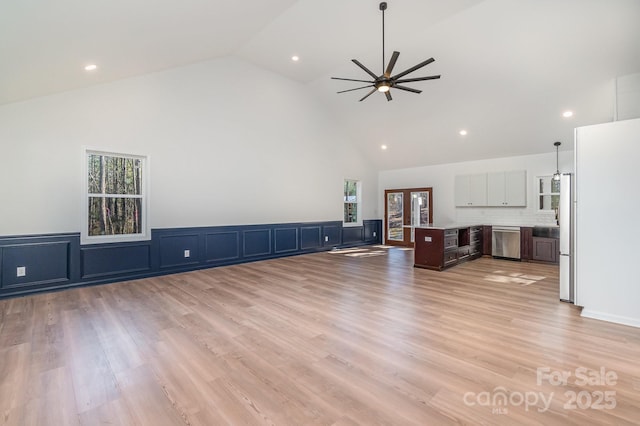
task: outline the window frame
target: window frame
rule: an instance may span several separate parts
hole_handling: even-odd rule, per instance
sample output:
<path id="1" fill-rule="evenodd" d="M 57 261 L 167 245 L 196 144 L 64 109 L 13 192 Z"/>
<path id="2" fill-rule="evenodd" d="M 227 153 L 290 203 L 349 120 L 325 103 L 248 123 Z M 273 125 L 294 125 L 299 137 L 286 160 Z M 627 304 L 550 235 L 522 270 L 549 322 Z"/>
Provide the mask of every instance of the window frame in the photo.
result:
<path id="1" fill-rule="evenodd" d="M 151 239 L 151 233 L 149 219 L 149 187 L 150 165 L 150 157 L 146 155 L 137 154 L 129 152 L 120 152 L 113 150 L 98 149 L 89 147 L 83 147 L 82 152 L 82 206 L 81 231 L 80 235 L 81 239 L 81 245 L 111 243 L 117 243 L 143 241 L 147 241 Z M 90 200 L 88 176 L 88 161 L 89 155 L 99 155 L 124 158 L 130 158 L 140 160 L 142 169 L 141 176 L 140 197 L 135 197 L 127 196 L 122 198 L 141 198 L 141 210 L 140 219 L 142 223 L 140 233 L 134 234 L 106 235 L 89 235 L 89 206 Z M 110 194 L 113 195 L 126 195 L 124 194 Z"/>
<path id="2" fill-rule="evenodd" d="M 343 178 L 343 205 L 342 203 L 343 220 L 342 218 L 343 227 L 354 227 L 363 226 L 362 207 L 362 184 L 361 180 L 357 179 L 347 178 Z M 345 222 L 345 204 L 353 204 L 353 202 L 348 202 L 344 199 L 345 195 L 345 187 L 348 182 L 356 182 L 356 222 Z"/>
<path id="3" fill-rule="evenodd" d="M 536 213 L 547 213 L 556 211 L 556 208 L 543 209 L 540 201 L 540 198 L 546 196 L 550 196 L 550 204 L 553 205 L 553 196 L 557 196 L 559 201 L 560 192 L 553 192 L 553 176 L 549 175 L 541 175 L 535 177 L 535 182 L 534 186 L 536 189 L 535 198 L 536 196 Z M 549 192 L 544 191 L 540 192 L 540 181 L 548 179 L 550 184 Z"/>

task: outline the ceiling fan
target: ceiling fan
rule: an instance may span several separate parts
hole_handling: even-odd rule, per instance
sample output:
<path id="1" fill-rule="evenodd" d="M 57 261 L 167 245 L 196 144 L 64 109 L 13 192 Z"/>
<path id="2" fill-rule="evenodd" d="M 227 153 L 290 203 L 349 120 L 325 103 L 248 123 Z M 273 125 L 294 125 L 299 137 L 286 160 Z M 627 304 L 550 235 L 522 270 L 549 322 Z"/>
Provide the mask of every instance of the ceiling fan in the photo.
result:
<path id="1" fill-rule="evenodd" d="M 383 74 L 379 76 L 375 74 L 356 59 L 351 59 L 354 63 L 372 77 L 373 80 L 366 80 L 332 77 L 330 79 L 368 83 L 368 85 L 337 92 L 342 93 L 373 87 L 373 89 L 358 101 L 362 101 L 368 97 L 376 91 L 384 93 L 388 101 L 392 100 L 390 89 L 392 88 L 420 94 L 422 91 L 401 85 L 405 83 L 436 79 L 440 79 L 441 75 L 436 75 L 424 77 L 402 79 L 403 77 L 433 62 L 434 58 L 430 58 L 404 71 L 392 76 L 391 74 L 398 58 L 400 53 L 398 51 L 394 51 L 386 69 L 384 68 L 385 60 L 384 13 L 387 8 L 387 2 L 381 2 L 379 8 L 382 12 L 382 62 Z"/>

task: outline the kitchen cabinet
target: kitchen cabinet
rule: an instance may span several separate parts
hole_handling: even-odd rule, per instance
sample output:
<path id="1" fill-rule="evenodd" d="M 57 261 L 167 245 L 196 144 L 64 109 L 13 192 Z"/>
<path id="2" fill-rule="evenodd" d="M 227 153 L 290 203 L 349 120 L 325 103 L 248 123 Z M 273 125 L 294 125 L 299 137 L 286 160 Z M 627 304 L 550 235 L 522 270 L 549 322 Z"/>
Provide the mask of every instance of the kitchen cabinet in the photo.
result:
<path id="1" fill-rule="evenodd" d="M 416 228 L 415 233 L 414 266 L 417 267 L 438 270 L 442 270 L 460 263 L 464 261 L 474 259 L 482 256 L 482 244 L 483 238 L 482 234 L 483 226 L 473 226 L 471 227 L 447 228 Z"/>
<path id="2" fill-rule="evenodd" d="M 487 173 L 480 173 L 482 174 L 464 175 L 455 176 L 455 206 L 460 207 L 487 206 Z"/>
<path id="3" fill-rule="evenodd" d="M 415 228 L 414 266 L 429 269 L 442 270 L 446 264 L 451 264 L 457 262 L 457 233 L 456 231 L 455 242 L 451 240 L 451 234 L 447 243 L 449 249 L 445 252 L 445 236 L 444 229 L 426 228 Z M 456 250 L 451 250 L 452 245 Z"/>
<path id="4" fill-rule="evenodd" d="M 521 260 L 532 260 L 533 238 L 533 227 L 520 227 L 521 247 Z"/>
<path id="5" fill-rule="evenodd" d="M 491 256 L 492 252 L 492 226 L 488 225 L 482 226 L 482 255 Z"/>
<path id="6" fill-rule="evenodd" d="M 559 263 L 558 243 L 558 239 L 554 238 L 540 237 L 532 237 L 532 260 L 554 263 Z"/>
<path id="7" fill-rule="evenodd" d="M 471 226 L 470 229 L 470 258 L 474 259 L 482 256 L 483 252 L 483 226 Z"/>
<path id="8" fill-rule="evenodd" d="M 493 172 L 487 174 L 487 202 L 488 206 L 508 207 L 522 207 L 526 206 L 526 171 L 511 171 L 509 172 Z"/>

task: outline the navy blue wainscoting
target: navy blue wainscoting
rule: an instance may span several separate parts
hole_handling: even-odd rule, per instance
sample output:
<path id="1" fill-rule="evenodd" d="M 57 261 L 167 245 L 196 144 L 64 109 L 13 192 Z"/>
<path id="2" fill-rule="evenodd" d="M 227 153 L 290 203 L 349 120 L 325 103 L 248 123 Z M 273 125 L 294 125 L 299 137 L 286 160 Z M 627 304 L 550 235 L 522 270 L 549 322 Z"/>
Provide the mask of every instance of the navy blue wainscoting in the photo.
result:
<path id="1" fill-rule="evenodd" d="M 17 237 L 0 237 L 0 297 L 6 295 L 15 295 L 27 292 L 40 291 L 72 285 L 80 280 L 79 257 L 80 238 L 78 234 L 58 234 L 54 235 L 27 236 Z"/>
<path id="2" fill-rule="evenodd" d="M 97 284 L 135 279 L 166 274 L 328 250 L 332 248 L 381 243 L 382 220 L 365 220 L 362 226 L 343 228 L 341 221 L 183 228 L 153 229 L 150 241 L 123 243 L 80 245 L 80 235 L 76 233 L 11 237 L 0 237 L 0 298 L 77 286 Z"/>
<path id="3" fill-rule="evenodd" d="M 240 230 L 228 230 L 226 231 L 213 231 L 205 233 L 205 262 L 217 264 L 236 261 L 240 259 Z"/>
<path id="4" fill-rule="evenodd" d="M 123 276 L 127 278 L 132 278 L 151 271 L 151 265 L 150 242 L 136 242 L 134 243 L 118 243 L 89 245 L 81 247 L 81 265 L 82 277 L 83 281 Z"/>

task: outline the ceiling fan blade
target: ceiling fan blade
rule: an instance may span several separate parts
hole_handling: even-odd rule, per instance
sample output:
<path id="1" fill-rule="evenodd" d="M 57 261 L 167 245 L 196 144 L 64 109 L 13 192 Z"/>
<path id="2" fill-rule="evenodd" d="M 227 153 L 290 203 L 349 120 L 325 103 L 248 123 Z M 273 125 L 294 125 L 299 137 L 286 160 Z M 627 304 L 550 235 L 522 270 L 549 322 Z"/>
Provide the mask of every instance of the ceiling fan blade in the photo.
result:
<path id="1" fill-rule="evenodd" d="M 375 83 L 372 81 L 363 80 L 357 79 L 341 78 L 335 77 L 331 77 L 331 79 L 347 81 L 361 82 L 366 83 Z"/>
<path id="2" fill-rule="evenodd" d="M 394 51 L 387 67 L 384 73 L 385 77 L 389 78 L 398 58 L 400 53 L 396 51 Z"/>
<path id="3" fill-rule="evenodd" d="M 390 91 L 386 91 L 388 92 L 385 92 L 385 95 L 387 99 L 387 101 L 391 101 L 392 99 L 392 95 L 391 97 Z"/>
<path id="4" fill-rule="evenodd" d="M 420 93 L 423 91 L 404 86 L 398 85 L 397 84 L 393 86 L 394 89 L 398 89 L 415 93 Z"/>
<path id="5" fill-rule="evenodd" d="M 353 64 L 354 63 L 362 69 L 371 76 L 374 80 L 378 78 L 378 76 L 376 75 L 370 70 L 362 64 L 357 60 L 356 59 L 352 59 Z"/>
<path id="6" fill-rule="evenodd" d="M 416 78 L 406 79 L 396 80 L 393 82 L 398 83 L 414 82 L 421 81 L 430 80 L 434 79 L 438 79 L 442 76 L 438 75 L 433 75 L 435 76 L 431 76 Z"/>
<path id="7" fill-rule="evenodd" d="M 364 86 L 356 88 L 345 90 L 337 92 L 339 95 L 339 93 L 343 93 L 353 91 L 358 90 L 369 87 L 373 87 L 373 85 L 366 85 L 368 86 Z"/>
<path id="8" fill-rule="evenodd" d="M 392 77 L 393 80 L 396 80 L 400 78 L 425 66 L 435 61 L 434 58 L 429 58 L 429 59 L 414 66 Z"/>
<path id="9" fill-rule="evenodd" d="M 376 91 L 378 90 L 374 87 L 374 89 L 372 89 L 369 93 L 359 100 L 360 102 L 367 98 L 368 97 Z"/>

